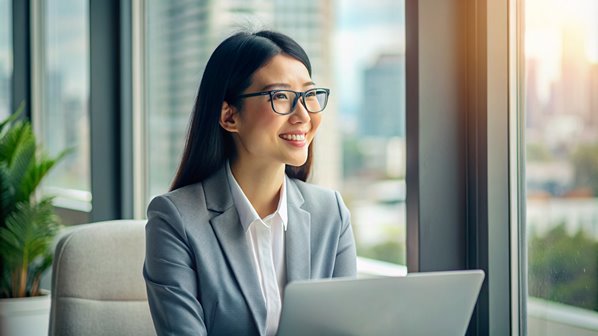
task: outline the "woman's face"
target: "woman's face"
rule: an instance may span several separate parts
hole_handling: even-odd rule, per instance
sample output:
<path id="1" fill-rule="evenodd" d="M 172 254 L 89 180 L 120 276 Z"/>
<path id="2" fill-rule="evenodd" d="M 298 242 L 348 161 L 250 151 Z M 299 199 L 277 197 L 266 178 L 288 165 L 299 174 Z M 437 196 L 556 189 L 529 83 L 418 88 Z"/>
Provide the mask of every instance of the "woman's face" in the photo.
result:
<path id="1" fill-rule="evenodd" d="M 293 113 L 286 115 L 279 115 L 273 111 L 269 95 L 243 98 L 242 110 L 233 112 L 232 116 L 236 127 L 227 130 L 232 131 L 237 149 L 237 158 L 243 162 L 250 162 L 258 164 L 265 164 L 276 163 L 300 166 L 307 162 L 308 148 L 314 137 L 320 123 L 321 113 L 309 113 L 299 100 Z M 279 54 L 275 56 L 266 64 L 255 72 L 252 77 L 252 84 L 242 93 L 250 93 L 280 89 L 299 91 L 305 91 L 315 87 L 305 66 L 299 61 L 289 56 Z"/>

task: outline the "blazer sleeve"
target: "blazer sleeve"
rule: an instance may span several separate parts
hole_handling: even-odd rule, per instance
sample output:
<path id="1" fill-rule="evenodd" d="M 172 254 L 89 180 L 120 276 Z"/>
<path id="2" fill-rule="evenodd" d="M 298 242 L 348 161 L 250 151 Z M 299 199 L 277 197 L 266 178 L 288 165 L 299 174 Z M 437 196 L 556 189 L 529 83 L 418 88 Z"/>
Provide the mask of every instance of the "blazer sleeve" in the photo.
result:
<path id="1" fill-rule="evenodd" d="M 350 221 L 350 214 L 339 193 L 335 191 L 335 194 L 339 210 L 341 221 L 341 228 L 335 260 L 333 273 L 333 277 L 355 277 L 357 272 L 356 267 L 356 251 L 355 242 Z"/>
<path id="2" fill-rule="evenodd" d="M 163 196 L 157 196 L 150 204 L 148 208 L 148 222 L 146 226 L 146 253 L 143 273 L 145 280 L 149 305 L 157 335 L 207 335 L 204 319 L 204 311 L 198 299 L 198 285 L 193 254 L 187 243 L 186 233 L 179 212 L 171 200 Z"/>

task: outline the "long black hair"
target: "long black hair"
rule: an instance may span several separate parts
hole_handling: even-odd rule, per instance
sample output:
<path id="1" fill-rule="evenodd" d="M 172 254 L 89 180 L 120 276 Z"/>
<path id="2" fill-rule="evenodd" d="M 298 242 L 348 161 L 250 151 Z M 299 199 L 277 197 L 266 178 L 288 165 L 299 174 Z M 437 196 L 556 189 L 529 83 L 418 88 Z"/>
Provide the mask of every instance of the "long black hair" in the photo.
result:
<path id="1" fill-rule="evenodd" d="M 284 54 L 294 58 L 304 64 L 311 76 L 311 65 L 307 54 L 299 44 L 289 37 L 281 33 L 269 31 L 260 31 L 255 33 L 243 32 L 236 33 L 225 40 L 215 49 L 207 63 L 193 108 L 191 121 L 182 158 L 172 185 L 171 190 L 202 181 L 222 167 L 225 162 L 235 154 L 235 146 L 231 134 L 220 126 L 219 121 L 222 105 L 225 101 L 239 109 L 241 102 L 237 97 L 250 86 L 253 73 L 264 65 L 277 54 Z M 286 165 L 285 170 L 287 175 L 305 181 L 311 170 L 313 153 L 312 149 L 313 143 L 308 147 L 308 158 L 303 165 L 297 167 Z"/>

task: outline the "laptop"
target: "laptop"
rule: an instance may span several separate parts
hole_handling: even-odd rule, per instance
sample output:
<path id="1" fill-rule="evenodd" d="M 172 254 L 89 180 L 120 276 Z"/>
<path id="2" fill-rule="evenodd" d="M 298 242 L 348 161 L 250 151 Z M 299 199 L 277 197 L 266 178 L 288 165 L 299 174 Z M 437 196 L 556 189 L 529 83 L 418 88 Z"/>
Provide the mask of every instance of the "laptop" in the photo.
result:
<path id="1" fill-rule="evenodd" d="M 403 277 L 364 278 L 300 281 L 291 283 L 286 287 L 278 332 L 277 336 L 313 335 L 465 335 L 484 277 L 484 272 L 480 270 L 458 271 L 413 273 Z"/>

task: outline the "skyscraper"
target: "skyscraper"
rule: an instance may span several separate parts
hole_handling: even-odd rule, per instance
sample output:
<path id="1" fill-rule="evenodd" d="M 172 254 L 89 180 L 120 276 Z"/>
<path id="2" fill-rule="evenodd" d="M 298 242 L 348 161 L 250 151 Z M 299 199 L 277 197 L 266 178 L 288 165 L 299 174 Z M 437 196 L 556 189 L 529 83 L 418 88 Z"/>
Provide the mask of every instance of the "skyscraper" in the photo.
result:
<path id="1" fill-rule="evenodd" d="M 591 64 L 590 77 L 590 85 L 591 89 L 590 94 L 590 115 L 589 126 L 594 134 L 598 134 L 598 62 Z"/>
<path id="2" fill-rule="evenodd" d="M 563 102 L 561 113 L 572 114 L 580 117 L 585 124 L 589 118 L 589 105 L 590 101 L 589 92 L 589 65 L 587 57 L 585 38 L 583 27 L 573 21 L 564 25 L 562 40 L 561 77 L 560 81 L 561 85 L 560 92 L 562 96 Z"/>
<path id="3" fill-rule="evenodd" d="M 540 99 L 538 89 L 538 72 L 539 63 L 537 59 L 529 58 L 526 61 L 525 108 L 525 124 L 528 129 L 538 129 L 542 127 L 545 118 L 544 113 L 544 107 L 545 103 Z"/>
<path id="4" fill-rule="evenodd" d="M 380 55 L 374 64 L 365 70 L 364 75 L 363 98 L 363 103 L 360 115 L 360 133 L 365 136 L 382 137 L 390 137 L 394 136 L 401 137 L 405 137 L 405 58 L 404 54 L 394 53 Z"/>
<path id="5" fill-rule="evenodd" d="M 145 48 L 146 77 L 145 82 L 145 102 L 148 122 L 147 141 L 146 145 L 148 156 L 149 190 L 151 196 L 166 191 L 176 169 L 184 144 L 184 137 L 198 84 L 209 52 L 208 38 L 210 13 L 207 1 L 148 1 L 146 12 L 145 33 L 146 31 Z"/>

